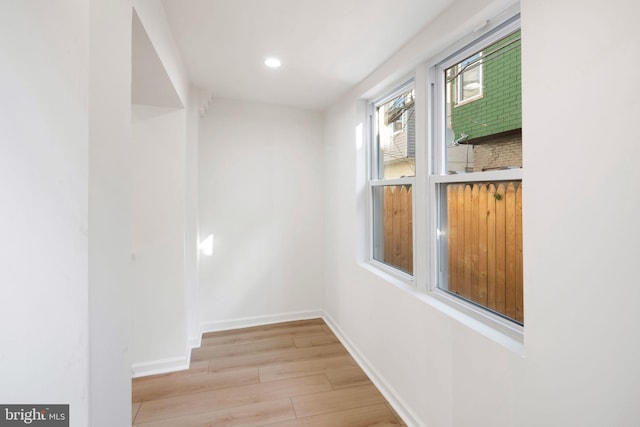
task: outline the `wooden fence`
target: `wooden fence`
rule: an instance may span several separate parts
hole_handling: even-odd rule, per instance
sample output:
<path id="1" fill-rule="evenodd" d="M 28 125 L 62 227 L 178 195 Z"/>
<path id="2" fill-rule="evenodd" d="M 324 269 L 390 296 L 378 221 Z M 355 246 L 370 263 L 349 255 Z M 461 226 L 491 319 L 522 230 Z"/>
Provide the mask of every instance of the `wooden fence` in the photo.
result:
<path id="1" fill-rule="evenodd" d="M 503 183 L 451 184 L 447 186 L 448 204 L 448 290 L 522 323 L 523 317 L 522 204 L 522 186 L 520 182 L 501 182 Z"/>
<path id="2" fill-rule="evenodd" d="M 384 262 L 408 273 L 413 275 L 413 236 L 412 213 L 412 187 L 409 185 L 403 186 L 384 186 L 384 210 L 383 214 L 384 228 Z"/>
<path id="3" fill-rule="evenodd" d="M 522 184 L 515 182 L 447 184 L 447 220 L 448 238 L 447 242 L 448 284 L 449 291 L 522 323 L 523 319 L 522 220 Z M 385 186 L 384 191 L 383 227 L 384 251 L 383 262 L 412 274 L 413 264 L 412 186 Z"/>

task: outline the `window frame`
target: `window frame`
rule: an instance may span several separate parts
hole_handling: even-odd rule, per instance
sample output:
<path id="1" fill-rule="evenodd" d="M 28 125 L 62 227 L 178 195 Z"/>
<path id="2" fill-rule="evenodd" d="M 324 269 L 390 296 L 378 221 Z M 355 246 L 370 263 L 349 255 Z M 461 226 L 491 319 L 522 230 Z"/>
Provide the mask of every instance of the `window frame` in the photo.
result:
<path id="1" fill-rule="evenodd" d="M 478 55 L 478 66 L 477 64 L 479 76 L 478 80 L 480 85 L 478 94 L 465 99 L 463 96 L 464 94 L 464 80 L 463 76 L 466 71 L 457 70 L 456 73 L 463 77 L 456 80 L 456 98 L 454 103 L 453 108 L 464 105 L 483 98 L 484 94 L 484 68 L 482 50 L 461 61 L 460 62 Z"/>
<path id="2" fill-rule="evenodd" d="M 367 160 L 367 206 L 368 216 L 367 227 L 368 231 L 367 262 L 376 269 L 388 274 L 404 283 L 415 286 L 416 280 L 416 193 L 416 185 L 417 165 L 413 165 L 416 173 L 412 176 L 397 178 L 379 178 L 384 169 L 380 154 L 378 137 L 377 114 L 377 109 L 381 106 L 400 95 L 412 89 L 417 90 L 414 77 L 405 80 L 393 90 L 385 91 L 383 95 L 374 97 L 367 101 L 367 116 L 368 126 L 366 150 Z M 374 208 L 374 192 L 378 187 L 410 185 L 412 189 L 412 245 L 413 273 L 411 274 L 375 258 L 377 240 L 375 236 L 376 222 Z M 404 124 L 406 110 L 401 116 Z"/>
<path id="3" fill-rule="evenodd" d="M 494 312 L 489 309 L 452 294 L 438 287 L 444 278 L 441 272 L 442 258 L 440 249 L 444 235 L 439 228 L 441 211 L 440 190 L 444 184 L 455 183 L 469 183 L 491 181 L 522 181 L 523 169 L 513 169 L 451 174 L 447 174 L 446 139 L 446 87 L 445 70 L 469 57 L 521 28 L 520 14 L 517 13 L 480 35 L 460 46 L 445 51 L 425 65 L 427 74 L 427 109 L 430 123 L 427 128 L 427 148 L 430 160 L 426 178 L 427 192 L 428 242 L 428 277 L 425 290 L 432 296 L 465 314 L 484 323 L 515 340 L 522 342 L 525 327 L 516 322 Z M 453 106 L 464 105 L 481 97 L 475 97 Z"/>
<path id="4" fill-rule="evenodd" d="M 409 292 L 418 299 L 440 311 L 445 315 L 518 354 L 523 353 L 524 327 L 497 314 L 438 288 L 438 246 L 437 234 L 439 206 L 434 202 L 438 196 L 437 189 L 442 181 L 467 181 L 472 174 L 444 175 L 438 172 L 445 170 L 443 157 L 438 157 L 447 146 L 437 141 L 445 141 L 445 126 L 436 126 L 439 120 L 446 124 L 445 93 L 434 90 L 434 68 L 439 65 L 452 64 L 456 55 L 462 59 L 469 56 L 521 27 L 519 5 L 514 5 L 493 18 L 474 28 L 472 33 L 451 42 L 450 46 L 410 69 L 402 78 L 394 79 L 395 84 L 385 85 L 388 90 L 373 89 L 360 99 L 356 135 L 362 135 L 363 140 L 355 139 L 359 155 L 358 192 L 363 202 L 356 207 L 363 237 L 362 246 L 358 248 L 358 263 L 365 270 L 392 285 Z M 373 171 L 375 150 L 375 106 L 398 95 L 412 84 L 415 92 L 415 176 L 397 181 L 374 179 Z M 413 191 L 413 276 L 373 258 L 373 187 L 383 185 L 411 183 Z M 481 177 L 477 180 L 522 180 L 522 169 L 479 171 Z M 443 106 L 441 112 L 436 112 L 438 104 Z"/>

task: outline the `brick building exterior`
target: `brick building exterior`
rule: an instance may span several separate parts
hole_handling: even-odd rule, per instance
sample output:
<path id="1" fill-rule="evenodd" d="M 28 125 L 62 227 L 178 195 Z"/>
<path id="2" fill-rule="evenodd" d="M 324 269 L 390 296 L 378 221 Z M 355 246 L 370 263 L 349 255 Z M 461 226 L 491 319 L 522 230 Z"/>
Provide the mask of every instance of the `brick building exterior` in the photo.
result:
<path id="1" fill-rule="evenodd" d="M 482 80 L 483 89 L 481 97 L 456 105 L 453 101 L 449 107 L 451 129 L 457 138 L 464 134 L 468 135 L 460 144 L 471 144 L 473 153 L 469 157 L 473 159 L 468 168 L 478 171 L 503 167 L 522 167 L 522 144 L 521 129 L 522 125 L 521 92 L 521 64 L 520 32 L 518 31 L 483 50 L 481 54 Z M 457 85 L 451 84 L 451 98 L 456 99 L 455 92 Z"/>

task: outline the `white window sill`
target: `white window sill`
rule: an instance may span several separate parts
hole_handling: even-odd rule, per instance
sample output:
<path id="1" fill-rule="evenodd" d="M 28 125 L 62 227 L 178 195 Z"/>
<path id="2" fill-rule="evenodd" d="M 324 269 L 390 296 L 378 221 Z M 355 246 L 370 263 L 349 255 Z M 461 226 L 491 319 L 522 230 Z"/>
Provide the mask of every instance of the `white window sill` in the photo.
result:
<path id="1" fill-rule="evenodd" d="M 359 264 L 365 269 L 383 279 L 397 286 L 406 286 L 411 288 L 415 288 L 414 276 L 401 271 L 388 265 L 376 260 L 370 260 Z"/>

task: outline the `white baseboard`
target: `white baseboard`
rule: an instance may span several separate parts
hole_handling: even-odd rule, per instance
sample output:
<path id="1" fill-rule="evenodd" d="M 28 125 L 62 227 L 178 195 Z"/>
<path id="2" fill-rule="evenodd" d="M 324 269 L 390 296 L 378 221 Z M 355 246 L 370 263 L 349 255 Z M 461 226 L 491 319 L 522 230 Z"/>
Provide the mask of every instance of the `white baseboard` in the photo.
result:
<path id="1" fill-rule="evenodd" d="M 188 339 L 187 344 L 190 349 L 198 348 L 201 346 L 201 342 L 202 334 L 197 335 L 199 336 L 194 336 L 188 337 Z"/>
<path id="2" fill-rule="evenodd" d="M 154 361 L 132 364 L 132 378 L 137 378 L 147 376 L 170 373 L 190 369 L 191 351 L 195 347 L 191 344 L 195 341 L 195 337 L 189 337 L 185 352 L 185 356 L 161 359 Z M 198 346 L 200 345 L 198 338 Z"/>
<path id="3" fill-rule="evenodd" d="M 324 313 L 322 310 L 312 310 L 310 311 L 294 312 L 272 315 L 249 317 L 207 322 L 203 322 L 200 327 L 201 333 L 213 332 L 250 327 L 259 326 L 282 322 L 302 320 L 317 318 L 322 318 Z"/>
<path id="4" fill-rule="evenodd" d="M 136 378 L 153 375 L 164 374 L 189 369 L 190 361 L 190 348 L 187 356 L 182 357 L 168 358 L 155 361 L 133 364 L 132 367 L 132 377 Z"/>
<path id="5" fill-rule="evenodd" d="M 328 313 L 324 312 L 322 317 L 329 327 L 347 350 L 394 409 L 407 425 L 409 427 L 416 427 L 421 425 L 418 421 L 418 419 L 397 396 L 397 393 L 369 362 L 343 332 L 337 324 Z"/>

